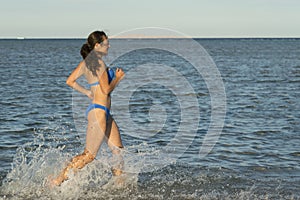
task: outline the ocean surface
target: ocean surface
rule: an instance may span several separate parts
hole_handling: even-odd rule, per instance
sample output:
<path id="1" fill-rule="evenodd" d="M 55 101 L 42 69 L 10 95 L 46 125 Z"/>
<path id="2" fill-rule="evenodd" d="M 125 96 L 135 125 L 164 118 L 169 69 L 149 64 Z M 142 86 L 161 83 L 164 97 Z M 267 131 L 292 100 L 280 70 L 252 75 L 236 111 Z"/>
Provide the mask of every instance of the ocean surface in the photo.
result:
<path id="1" fill-rule="evenodd" d="M 0 40 L 0 74 L 0 106 L 0 199 L 277 199 L 300 199 L 300 39 L 265 39 L 111 39 L 109 53 L 105 60 L 108 66 L 114 69 L 121 67 L 125 70 L 126 76 L 112 94 L 112 113 L 120 129 L 124 146 L 123 156 L 126 174 L 117 179 L 111 175 L 110 168 L 114 159 L 104 142 L 95 161 L 76 173 L 70 175 L 70 179 L 59 187 L 49 188 L 47 184 L 48 177 L 57 174 L 70 159 L 84 149 L 86 119 L 85 110 L 89 103 L 88 98 L 73 90 L 65 84 L 66 79 L 81 60 L 79 52 L 84 40 L 78 39 L 50 39 Z M 82 78 L 78 81 L 85 86 L 86 81 Z"/>

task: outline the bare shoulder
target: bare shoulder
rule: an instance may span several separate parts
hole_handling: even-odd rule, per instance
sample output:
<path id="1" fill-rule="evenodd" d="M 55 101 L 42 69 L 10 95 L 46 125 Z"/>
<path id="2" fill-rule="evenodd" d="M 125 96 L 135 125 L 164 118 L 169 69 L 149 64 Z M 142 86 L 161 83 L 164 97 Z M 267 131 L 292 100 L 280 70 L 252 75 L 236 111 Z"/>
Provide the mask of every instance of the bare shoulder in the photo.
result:
<path id="1" fill-rule="evenodd" d="M 78 67 L 82 73 L 85 73 L 87 68 L 86 65 L 86 63 L 83 59 L 78 65 Z"/>
<path id="2" fill-rule="evenodd" d="M 86 67 L 86 63 L 85 60 L 82 60 L 79 64 L 80 67 Z"/>

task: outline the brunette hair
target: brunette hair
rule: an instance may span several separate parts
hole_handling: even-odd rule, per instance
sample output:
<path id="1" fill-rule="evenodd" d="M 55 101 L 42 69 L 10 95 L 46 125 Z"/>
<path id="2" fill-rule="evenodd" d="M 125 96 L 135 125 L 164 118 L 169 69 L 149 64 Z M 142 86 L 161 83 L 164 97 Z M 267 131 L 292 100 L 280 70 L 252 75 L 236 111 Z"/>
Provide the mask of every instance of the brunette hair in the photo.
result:
<path id="1" fill-rule="evenodd" d="M 98 76 L 96 72 L 100 66 L 99 65 L 96 52 L 94 51 L 93 50 L 96 44 L 97 43 L 101 43 L 108 38 L 104 31 L 93 31 L 88 37 L 86 43 L 82 45 L 80 53 L 83 59 L 85 59 L 86 64 L 87 68 L 91 71 L 94 76 Z"/>

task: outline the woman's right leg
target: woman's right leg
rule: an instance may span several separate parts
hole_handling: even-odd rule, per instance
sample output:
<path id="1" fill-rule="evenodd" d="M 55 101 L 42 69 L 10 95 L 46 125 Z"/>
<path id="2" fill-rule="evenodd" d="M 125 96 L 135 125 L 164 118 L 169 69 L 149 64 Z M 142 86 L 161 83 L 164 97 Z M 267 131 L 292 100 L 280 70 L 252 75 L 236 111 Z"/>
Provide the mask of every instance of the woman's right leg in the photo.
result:
<path id="1" fill-rule="evenodd" d="M 106 122 L 106 112 L 103 110 L 99 109 L 95 109 L 91 111 L 88 116 L 88 123 L 86 139 L 86 148 L 90 153 L 96 157 L 97 154 L 99 149 L 105 138 Z"/>
<path id="2" fill-rule="evenodd" d="M 86 137 L 86 145 L 85 149 L 83 153 L 74 157 L 72 160 L 56 179 L 52 180 L 55 185 L 59 185 L 65 180 L 68 178 L 68 174 L 70 170 L 74 170 L 83 168 L 85 165 L 93 161 L 96 156 L 99 149 L 105 138 L 105 134 L 104 130 L 106 129 L 106 115 L 105 111 L 99 109 L 95 109 L 91 111 L 90 112 L 88 116 L 88 123 Z"/>

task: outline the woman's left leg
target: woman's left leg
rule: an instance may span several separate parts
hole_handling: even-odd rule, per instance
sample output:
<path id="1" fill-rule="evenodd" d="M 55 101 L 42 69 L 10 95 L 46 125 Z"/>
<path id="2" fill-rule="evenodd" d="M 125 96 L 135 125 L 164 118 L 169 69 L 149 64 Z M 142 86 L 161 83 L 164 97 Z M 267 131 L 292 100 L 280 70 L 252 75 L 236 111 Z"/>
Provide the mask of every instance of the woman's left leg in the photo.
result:
<path id="1" fill-rule="evenodd" d="M 113 156 L 113 162 L 112 171 L 113 175 L 117 176 L 121 175 L 123 171 L 123 167 L 124 163 L 123 158 L 121 154 L 121 149 L 122 151 L 123 146 L 119 129 L 114 119 L 113 119 L 111 115 L 107 123 L 106 129 L 106 133 L 107 143 L 112 152 Z"/>

